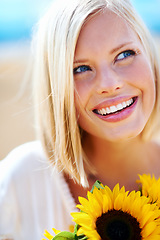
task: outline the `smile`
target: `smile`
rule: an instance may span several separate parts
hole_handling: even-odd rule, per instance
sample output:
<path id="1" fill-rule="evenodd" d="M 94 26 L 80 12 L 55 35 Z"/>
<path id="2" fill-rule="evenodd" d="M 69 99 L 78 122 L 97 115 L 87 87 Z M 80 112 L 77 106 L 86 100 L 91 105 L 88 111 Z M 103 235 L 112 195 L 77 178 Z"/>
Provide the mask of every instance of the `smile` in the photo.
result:
<path id="1" fill-rule="evenodd" d="M 136 98 L 135 96 L 134 98 L 132 98 L 126 101 L 123 101 L 123 102 L 116 105 L 113 105 L 109 107 L 98 109 L 94 109 L 93 112 L 103 116 L 106 115 L 114 114 L 119 112 L 129 107 L 135 102 Z"/>

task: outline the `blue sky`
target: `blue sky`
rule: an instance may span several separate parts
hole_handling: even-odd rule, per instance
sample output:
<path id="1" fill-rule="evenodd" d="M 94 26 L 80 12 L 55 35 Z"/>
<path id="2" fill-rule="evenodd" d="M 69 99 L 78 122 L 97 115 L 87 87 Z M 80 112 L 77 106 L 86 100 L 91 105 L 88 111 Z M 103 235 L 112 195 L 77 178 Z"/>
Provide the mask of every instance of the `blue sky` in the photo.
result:
<path id="1" fill-rule="evenodd" d="M 0 42 L 10 41 L 25 40 L 31 37 L 32 28 L 35 23 L 46 7 L 51 0 L 0 0 Z M 160 34 L 160 0 L 131 0 L 151 31 L 155 32 Z"/>
<path id="2" fill-rule="evenodd" d="M 0 41 L 9 41 L 24 40 L 30 38 L 33 26 L 43 12 L 46 7 L 47 7 L 50 0 L 0 0 Z"/>
<path id="3" fill-rule="evenodd" d="M 135 7 L 142 17 L 147 25 L 150 29 L 151 31 L 156 32 L 160 34 L 160 0 L 131 0 Z"/>

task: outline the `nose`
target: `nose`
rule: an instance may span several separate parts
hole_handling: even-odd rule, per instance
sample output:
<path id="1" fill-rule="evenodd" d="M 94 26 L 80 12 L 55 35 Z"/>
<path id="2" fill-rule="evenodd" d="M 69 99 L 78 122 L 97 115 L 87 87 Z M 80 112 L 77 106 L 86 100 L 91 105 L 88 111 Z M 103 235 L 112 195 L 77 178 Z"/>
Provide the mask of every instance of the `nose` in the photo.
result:
<path id="1" fill-rule="evenodd" d="M 122 88 L 124 84 L 124 82 L 120 75 L 120 74 L 110 67 L 111 68 L 106 67 L 105 68 L 98 72 L 97 75 L 96 79 L 97 83 L 96 86 L 98 95 L 99 94 L 108 93 L 108 94 L 112 94 L 116 92 Z"/>

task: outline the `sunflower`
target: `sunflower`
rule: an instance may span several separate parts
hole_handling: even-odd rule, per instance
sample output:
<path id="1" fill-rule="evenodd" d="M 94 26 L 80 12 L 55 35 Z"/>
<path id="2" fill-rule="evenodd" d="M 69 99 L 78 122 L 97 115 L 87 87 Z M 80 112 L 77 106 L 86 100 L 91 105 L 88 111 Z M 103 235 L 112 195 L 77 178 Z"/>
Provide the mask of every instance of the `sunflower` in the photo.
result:
<path id="1" fill-rule="evenodd" d="M 44 235 L 47 239 L 48 239 L 51 240 L 55 237 L 53 236 L 52 236 L 46 229 Z M 56 228 L 52 228 L 52 229 L 56 235 L 57 234 L 61 232 L 60 231 L 55 229 Z M 46 240 L 46 239 L 42 239 L 42 240 Z"/>
<path id="2" fill-rule="evenodd" d="M 136 182 L 141 184 L 142 191 L 142 195 L 143 195 L 149 198 L 149 202 L 152 203 L 157 203 L 157 205 L 160 209 L 160 178 L 158 179 L 157 180 L 153 174 L 152 178 L 151 175 L 143 174 L 144 175 L 139 175 L 140 180 L 136 180 L 138 181 Z"/>
<path id="3" fill-rule="evenodd" d="M 160 211 L 155 204 L 149 204 L 147 197 L 141 195 L 140 191 L 136 192 L 134 191 L 130 192 L 126 192 L 124 186 L 120 189 L 118 183 L 114 188 L 112 192 L 109 187 L 101 185 L 102 188 L 95 187 L 92 192 L 87 193 L 87 199 L 85 198 L 79 197 L 79 202 L 82 203 L 76 206 L 82 211 L 78 212 L 72 213 L 73 221 L 77 223 L 79 227 L 77 235 L 84 234 L 88 237 L 89 240 L 141 240 L 141 239 L 148 240 L 152 239 L 156 240 L 160 239 L 160 223 L 158 219 L 160 215 Z"/>
<path id="4" fill-rule="evenodd" d="M 75 233 L 74 232 L 62 231 L 57 230 L 54 228 L 52 228 L 53 232 L 54 230 L 55 236 L 52 236 L 46 229 L 44 235 L 47 239 L 52 240 L 68 240 L 66 239 L 71 240 L 78 240 L 78 239 Z M 40 239 L 43 240 L 47 240 L 45 239 Z M 73 231 L 73 228 L 72 229 Z"/>

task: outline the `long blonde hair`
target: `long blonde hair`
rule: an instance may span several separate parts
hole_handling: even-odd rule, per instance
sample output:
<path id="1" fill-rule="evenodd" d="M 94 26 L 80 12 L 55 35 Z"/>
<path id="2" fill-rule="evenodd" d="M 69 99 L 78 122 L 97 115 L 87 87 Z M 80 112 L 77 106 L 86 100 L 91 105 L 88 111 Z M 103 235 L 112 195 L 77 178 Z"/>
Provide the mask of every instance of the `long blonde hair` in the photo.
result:
<path id="1" fill-rule="evenodd" d="M 54 0 L 44 17 L 39 21 L 36 36 L 34 40 L 36 49 L 34 71 L 34 87 L 36 103 L 36 114 L 38 117 L 39 131 L 41 139 L 48 157 L 56 168 L 63 170 L 84 186 L 87 186 L 87 179 L 84 166 L 89 163 L 83 151 L 81 140 L 82 140 L 81 131 L 77 123 L 74 101 L 74 90 L 73 67 L 74 54 L 78 37 L 81 29 L 88 18 L 107 8 L 120 16 L 130 24 L 139 37 L 148 55 L 154 73 L 157 92 L 155 106 L 150 118 L 142 134 L 143 140 L 150 140 L 157 129 L 157 119 L 160 102 L 159 92 L 160 76 L 158 61 L 153 43 L 150 34 L 130 3 L 129 0 Z"/>

